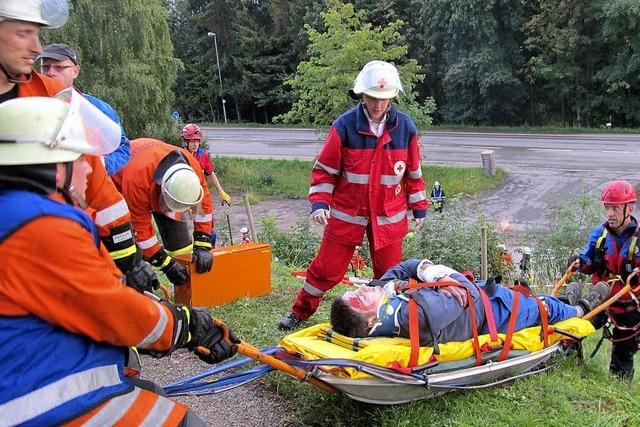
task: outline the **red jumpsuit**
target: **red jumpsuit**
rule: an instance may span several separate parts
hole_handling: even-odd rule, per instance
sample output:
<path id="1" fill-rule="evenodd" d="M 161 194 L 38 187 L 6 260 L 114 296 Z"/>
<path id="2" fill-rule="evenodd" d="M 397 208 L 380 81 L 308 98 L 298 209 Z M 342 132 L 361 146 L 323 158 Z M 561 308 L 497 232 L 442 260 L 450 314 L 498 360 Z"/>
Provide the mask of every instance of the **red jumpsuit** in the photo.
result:
<path id="1" fill-rule="evenodd" d="M 163 249 L 155 233 L 152 222 L 152 214 L 163 214 L 172 219 L 179 220 L 182 214 L 174 212 L 163 212 L 160 205 L 161 193 L 161 187 L 153 179 L 154 172 L 161 161 L 171 152 L 178 150 L 183 152 L 190 165 L 199 177 L 204 193 L 201 205 L 194 217 L 194 231 L 205 232 L 208 236 L 211 232 L 213 217 L 210 193 L 199 163 L 187 150 L 170 145 L 159 140 L 148 138 L 141 138 L 130 141 L 131 157 L 126 166 L 112 176 L 116 185 L 121 191 L 129 207 L 136 240 L 146 260 L 150 258 Z M 166 240 L 186 242 L 191 242 L 190 236 L 162 236 L 167 249 L 174 255 L 191 252 L 192 243 L 178 247 L 171 247 Z"/>
<path id="2" fill-rule="evenodd" d="M 393 107 L 389 109 L 384 130 L 379 138 L 372 132 L 362 104 L 336 119 L 318 156 L 312 170 L 309 198 L 312 205 L 312 212 L 318 209 L 330 209 L 331 216 L 325 229 L 319 251 L 308 268 L 305 283 L 298 293 L 291 312 L 302 319 L 307 319 L 316 311 L 324 293 L 340 282 L 347 270 L 356 246 L 361 244 L 366 231 L 370 246 L 374 276 L 379 277 L 388 269 L 402 261 L 402 241 L 408 230 L 407 209 L 412 209 L 415 218 L 424 218 L 428 207 L 420 163 L 420 152 L 416 127 L 410 118 Z"/>
<path id="3" fill-rule="evenodd" d="M 92 169 L 92 173 L 88 177 L 87 188 L 85 197 L 88 207 L 87 211 L 97 225 L 100 236 L 112 257 L 124 272 L 132 266 L 133 259 L 136 252 L 136 248 L 132 233 L 129 210 L 125 201 L 107 174 L 102 159 L 97 156 L 85 156 Z M 52 78 L 33 71 L 30 82 L 18 84 L 18 97 L 35 96 L 52 97 L 65 88 L 63 84 Z"/>

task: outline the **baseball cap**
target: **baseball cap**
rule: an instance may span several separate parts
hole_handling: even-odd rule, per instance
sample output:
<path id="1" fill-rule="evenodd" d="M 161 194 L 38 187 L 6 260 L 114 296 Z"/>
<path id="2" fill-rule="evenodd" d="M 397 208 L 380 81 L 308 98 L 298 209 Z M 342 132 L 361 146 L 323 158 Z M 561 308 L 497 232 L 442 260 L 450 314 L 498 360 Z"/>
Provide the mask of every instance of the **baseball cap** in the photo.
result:
<path id="1" fill-rule="evenodd" d="M 44 47 L 42 53 L 36 59 L 44 59 L 48 58 L 53 59 L 59 61 L 63 61 L 69 58 L 75 65 L 79 64 L 76 51 L 68 45 L 63 43 L 58 43 L 54 44 L 50 44 Z"/>

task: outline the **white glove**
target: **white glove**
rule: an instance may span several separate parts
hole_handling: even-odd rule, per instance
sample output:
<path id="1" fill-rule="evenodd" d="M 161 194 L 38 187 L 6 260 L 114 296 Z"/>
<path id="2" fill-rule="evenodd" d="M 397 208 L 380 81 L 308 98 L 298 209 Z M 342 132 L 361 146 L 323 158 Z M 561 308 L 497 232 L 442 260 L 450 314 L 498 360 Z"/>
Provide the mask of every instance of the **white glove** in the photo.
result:
<path id="1" fill-rule="evenodd" d="M 422 224 L 424 220 L 424 218 L 415 218 L 414 216 L 413 221 L 413 222 L 416 228 L 419 228 Z"/>
<path id="2" fill-rule="evenodd" d="M 327 225 L 328 221 L 330 217 L 330 213 L 328 209 L 324 209 L 320 208 L 313 211 L 311 215 L 314 221 L 318 224 L 323 226 Z"/>

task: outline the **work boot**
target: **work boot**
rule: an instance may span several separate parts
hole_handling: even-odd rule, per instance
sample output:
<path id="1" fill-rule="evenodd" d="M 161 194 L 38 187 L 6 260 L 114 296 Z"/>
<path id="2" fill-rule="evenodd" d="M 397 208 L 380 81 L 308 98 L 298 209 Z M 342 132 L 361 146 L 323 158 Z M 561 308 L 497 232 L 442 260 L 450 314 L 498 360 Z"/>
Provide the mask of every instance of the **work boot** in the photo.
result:
<path id="1" fill-rule="evenodd" d="M 303 320 L 293 313 L 289 313 L 281 318 L 278 325 L 278 329 L 285 331 L 291 330 L 297 327 Z"/>
<path id="2" fill-rule="evenodd" d="M 566 287 L 564 295 L 566 299 L 568 304 L 573 306 L 577 306 L 580 298 L 582 297 L 582 287 L 580 283 L 576 282 L 570 282 Z"/>
<path id="3" fill-rule="evenodd" d="M 609 285 L 605 282 L 599 282 L 582 298 L 579 299 L 578 302 L 585 310 L 585 314 L 593 310 L 599 306 L 607 300 L 609 296 L 610 290 Z"/>

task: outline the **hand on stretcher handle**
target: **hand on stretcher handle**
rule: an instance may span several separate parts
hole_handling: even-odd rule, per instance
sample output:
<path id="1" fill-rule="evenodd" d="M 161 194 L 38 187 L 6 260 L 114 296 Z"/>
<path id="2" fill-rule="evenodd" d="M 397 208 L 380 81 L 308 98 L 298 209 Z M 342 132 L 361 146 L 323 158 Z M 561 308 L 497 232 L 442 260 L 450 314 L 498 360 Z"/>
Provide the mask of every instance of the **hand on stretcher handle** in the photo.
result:
<path id="1" fill-rule="evenodd" d="M 239 344 L 230 340 L 230 329 L 224 322 L 217 318 L 213 318 L 214 324 L 222 329 L 224 338 L 229 344 L 237 346 L 238 352 L 259 362 L 286 373 L 300 380 L 306 381 L 319 388 L 328 392 L 335 393 L 336 391 L 332 386 L 314 377 L 310 377 L 306 371 L 290 365 L 272 356 L 264 354 L 258 349 L 250 344 L 240 340 Z M 210 353 L 209 349 L 199 346 L 196 350 L 204 354 Z"/>
<path id="2" fill-rule="evenodd" d="M 594 317 L 599 314 L 605 310 L 622 296 L 629 292 L 636 292 L 640 290 L 640 285 L 633 287 L 631 285 L 631 280 L 640 273 L 640 268 L 635 268 L 630 274 L 627 279 L 625 286 L 621 289 L 602 304 L 583 316 L 582 319 L 588 320 Z"/>
<path id="3" fill-rule="evenodd" d="M 568 266 L 567 270 L 560 280 L 555 284 L 551 292 L 551 296 L 555 296 L 560 288 L 571 278 L 579 266 L 580 262 L 577 258 L 573 263 Z"/>

